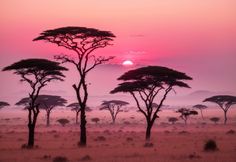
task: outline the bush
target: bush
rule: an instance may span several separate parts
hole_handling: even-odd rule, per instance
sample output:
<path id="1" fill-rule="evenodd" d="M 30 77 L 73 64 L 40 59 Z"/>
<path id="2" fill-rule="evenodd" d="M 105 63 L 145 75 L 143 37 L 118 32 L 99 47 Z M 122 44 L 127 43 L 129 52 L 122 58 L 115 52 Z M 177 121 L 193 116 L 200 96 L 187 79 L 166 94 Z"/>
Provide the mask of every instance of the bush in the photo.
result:
<path id="1" fill-rule="evenodd" d="M 215 140 L 209 139 L 211 140 L 206 141 L 206 142 L 204 146 L 204 151 L 214 151 L 218 150 L 217 144 L 216 144 Z"/>
<path id="2" fill-rule="evenodd" d="M 53 158 L 53 162 L 68 162 L 70 161 L 66 158 L 68 157 L 58 156 Z"/>

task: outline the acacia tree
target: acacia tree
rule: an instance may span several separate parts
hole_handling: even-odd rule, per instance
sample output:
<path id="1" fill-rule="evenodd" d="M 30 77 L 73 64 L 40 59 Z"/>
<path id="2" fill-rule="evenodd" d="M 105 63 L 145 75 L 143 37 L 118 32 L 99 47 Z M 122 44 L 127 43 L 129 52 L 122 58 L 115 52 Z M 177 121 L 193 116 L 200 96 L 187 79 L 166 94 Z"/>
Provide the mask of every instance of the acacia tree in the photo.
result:
<path id="1" fill-rule="evenodd" d="M 224 124 L 228 123 L 227 122 L 227 112 L 232 105 L 236 104 L 236 96 L 224 95 L 216 95 L 218 96 L 213 96 L 209 98 L 207 98 L 202 102 L 210 102 L 218 104 L 221 109 L 223 110 L 224 114 Z"/>
<path id="2" fill-rule="evenodd" d="M 208 107 L 206 105 L 198 104 L 196 105 L 194 105 L 193 108 L 199 109 L 201 114 L 202 119 L 204 119 L 203 115 L 203 111 L 202 113 L 203 109 L 206 109 Z"/>
<path id="3" fill-rule="evenodd" d="M 27 143 L 28 148 L 32 148 L 34 145 L 34 137 L 35 127 L 38 115 L 40 111 L 39 110 L 39 104 L 35 103 L 39 95 L 41 89 L 47 85 L 50 81 L 56 80 L 63 81 L 64 76 L 62 72 L 67 70 L 67 68 L 60 66 L 58 62 L 51 61 L 46 59 L 25 59 L 27 60 L 22 60 L 4 68 L 3 71 L 14 71 L 14 74 L 18 75 L 21 77 L 20 81 L 28 83 L 30 85 L 31 91 L 29 92 L 29 96 L 30 100 L 27 107 L 28 113 L 28 128 L 29 132 L 28 137 L 28 145 Z"/>
<path id="4" fill-rule="evenodd" d="M 86 116 L 85 111 L 88 97 L 88 93 L 87 74 L 97 66 L 106 62 L 114 58 L 112 57 L 104 57 L 100 56 L 98 57 L 92 54 L 95 50 L 109 46 L 115 35 L 109 31 L 103 31 L 96 29 L 92 28 L 80 27 L 63 27 L 58 29 L 47 30 L 43 32 L 36 38 L 32 41 L 45 40 L 48 42 L 53 43 L 72 51 L 76 54 L 75 58 L 71 57 L 68 55 L 61 55 L 55 56 L 55 60 L 59 60 L 63 63 L 69 63 L 75 66 L 78 72 L 79 82 L 72 85 L 75 91 L 77 98 L 79 104 L 81 109 L 80 118 L 81 122 L 80 123 L 80 139 L 79 146 L 86 146 L 87 141 L 86 132 Z"/>
<path id="5" fill-rule="evenodd" d="M 0 109 L 1 109 L 6 106 L 10 106 L 10 104 L 6 102 L 2 101 L 0 101 Z"/>
<path id="6" fill-rule="evenodd" d="M 137 105 L 138 110 L 145 116 L 147 125 L 146 130 L 146 140 L 150 140 L 151 132 L 152 127 L 155 121 L 158 117 L 157 113 L 159 112 L 161 107 L 162 107 L 165 100 L 170 91 L 175 87 L 179 87 L 190 88 L 186 83 L 181 80 L 191 80 L 192 78 L 188 76 L 184 73 L 165 67 L 157 66 L 149 66 L 131 70 L 127 72 L 117 79 L 125 81 L 119 84 L 115 89 L 111 91 L 112 95 L 114 93 L 122 92 L 131 94 L 135 101 Z M 159 98 L 159 103 L 155 106 L 153 105 L 155 98 Z M 140 104 L 143 103 L 143 105 Z"/>
<path id="7" fill-rule="evenodd" d="M 186 126 L 187 123 L 187 119 L 188 121 L 189 116 L 194 115 L 198 115 L 198 112 L 194 110 L 192 110 L 185 108 L 181 108 L 176 111 L 176 112 L 181 114 L 180 117 L 180 118 L 184 120 Z"/>
<path id="8" fill-rule="evenodd" d="M 129 104 L 130 103 L 120 100 L 112 100 L 108 101 L 103 101 L 102 106 L 101 104 L 102 108 L 101 106 L 100 110 L 107 110 L 109 111 L 112 118 L 112 123 L 115 124 L 116 116 L 117 118 L 118 113 L 122 112 L 124 110 L 121 110 L 121 107 Z"/>
<path id="9" fill-rule="evenodd" d="M 52 95 L 39 95 L 35 102 L 37 104 L 39 104 L 39 109 L 42 109 L 46 111 L 46 126 L 50 126 L 50 116 L 51 112 L 55 107 L 60 106 L 65 106 L 65 105 L 67 102 L 68 101 L 60 96 Z M 30 98 L 28 97 L 24 98 L 22 98 L 18 103 L 17 101 L 16 105 L 21 105 L 28 106 L 28 104 L 30 100 Z"/>
<path id="10" fill-rule="evenodd" d="M 72 103 L 67 106 L 68 107 L 70 107 L 72 111 L 75 111 L 76 113 L 75 120 L 76 124 L 78 124 L 78 120 L 79 112 L 81 111 L 80 104 L 76 102 L 74 103 Z M 86 106 L 86 107 L 85 111 L 89 112 L 92 111 L 90 108 Z"/>

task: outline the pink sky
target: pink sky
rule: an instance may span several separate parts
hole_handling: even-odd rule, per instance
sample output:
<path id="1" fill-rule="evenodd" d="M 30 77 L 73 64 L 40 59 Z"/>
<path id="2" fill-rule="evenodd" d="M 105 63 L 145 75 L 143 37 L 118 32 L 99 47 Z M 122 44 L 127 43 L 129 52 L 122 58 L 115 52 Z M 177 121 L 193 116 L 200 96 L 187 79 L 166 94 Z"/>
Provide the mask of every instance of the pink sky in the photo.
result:
<path id="1" fill-rule="evenodd" d="M 1 55 L 0 66 L 2 68 L 14 62 L 24 58 L 41 57 L 52 59 L 54 54 L 69 53 L 69 52 L 52 44 L 43 42 L 32 42 L 32 39 L 36 37 L 41 32 L 47 29 L 51 29 L 66 26 L 83 26 L 112 31 L 117 37 L 114 42 L 114 46 L 109 47 L 105 49 L 98 50 L 97 54 L 117 56 L 111 64 L 119 64 L 126 59 L 130 59 L 137 65 L 154 65 L 167 66 L 184 72 L 193 77 L 193 81 L 189 82 L 192 88 L 191 90 L 180 90 L 180 92 L 187 94 L 197 90 L 203 90 L 231 92 L 236 93 L 236 75 L 235 71 L 236 59 L 236 12 L 235 8 L 236 4 L 236 0 L 206 0 L 202 1 L 196 0 L 182 0 L 178 1 L 174 0 L 127 0 L 123 1 L 99 0 L 70 0 L 66 1 L 62 0 L 39 1 L 29 0 L 1 0 L 0 5 L 0 43 L 0 51 Z M 98 69 L 91 73 L 89 80 L 92 84 L 90 88 L 90 94 L 94 96 L 107 95 L 109 91 L 115 87 L 117 83 L 116 78 L 129 69 L 122 67 L 110 65 Z M 13 103 L 17 100 L 21 98 L 23 94 L 27 95 L 27 87 L 23 84 L 19 83 L 19 77 L 16 76 L 9 72 L 1 72 L 1 86 L 0 100 L 9 100 Z M 57 83 L 49 85 L 48 89 L 51 91 L 65 91 L 68 97 L 72 97 L 74 93 L 71 84 L 75 82 L 72 78 L 75 73 L 72 67 L 64 83 Z"/>

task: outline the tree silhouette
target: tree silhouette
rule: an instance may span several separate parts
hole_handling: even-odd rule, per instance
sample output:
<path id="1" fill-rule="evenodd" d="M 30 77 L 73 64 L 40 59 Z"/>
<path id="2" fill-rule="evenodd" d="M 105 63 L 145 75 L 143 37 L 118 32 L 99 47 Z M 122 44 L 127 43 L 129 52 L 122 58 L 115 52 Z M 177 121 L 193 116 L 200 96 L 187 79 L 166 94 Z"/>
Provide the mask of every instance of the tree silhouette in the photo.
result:
<path id="1" fill-rule="evenodd" d="M 39 105 L 39 109 L 42 109 L 46 111 L 46 125 L 49 126 L 50 126 L 50 116 L 52 109 L 53 109 L 58 106 L 65 106 L 65 105 L 67 102 L 68 101 L 60 96 L 50 95 L 39 95 L 35 102 L 35 103 Z M 18 103 L 17 101 L 16 105 L 21 105 L 28 106 L 29 101 L 30 103 L 30 98 L 28 97 L 24 98 L 22 98 Z"/>
<path id="2" fill-rule="evenodd" d="M 175 112 L 180 113 L 181 113 L 180 118 L 184 120 L 186 126 L 187 123 L 187 119 L 188 121 L 189 116 L 194 115 L 198 115 L 198 112 L 194 110 L 192 110 L 185 108 L 181 108 L 179 109 Z"/>
<path id="3" fill-rule="evenodd" d="M 91 121 L 96 123 L 96 124 L 101 120 L 99 118 L 95 117 L 96 118 L 92 118 Z"/>
<path id="4" fill-rule="evenodd" d="M 0 109 L 1 109 L 6 106 L 10 106 L 10 104 L 6 102 L 2 101 L 0 101 Z"/>
<path id="5" fill-rule="evenodd" d="M 100 48 L 104 48 L 110 45 L 110 41 L 111 42 L 115 36 L 114 34 L 108 31 L 103 31 L 96 29 L 92 28 L 80 27 L 64 27 L 56 29 L 48 30 L 41 33 L 39 37 L 35 38 L 34 41 L 43 40 L 56 44 L 76 53 L 76 59 L 67 55 L 61 55 L 55 56 L 55 60 L 59 60 L 63 63 L 70 63 L 75 66 L 78 72 L 79 76 L 79 82 L 72 85 L 76 93 L 77 99 L 81 109 L 80 118 L 81 122 L 80 123 L 80 139 L 79 146 L 86 146 L 87 141 L 86 130 L 86 116 L 85 112 L 88 96 L 88 88 L 87 90 L 88 85 L 86 80 L 87 78 L 87 74 L 97 66 L 106 62 L 114 58 L 112 57 L 105 57 L 92 55 L 93 51 L 94 51 Z"/>
<path id="6" fill-rule="evenodd" d="M 216 124 L 220 119 L 219 117 L 214 117 L 210 118 L 210 120 Z"/>
<path id="7" fill-rule="evenodd" d="M 80 104 L 76 102 L 74 103 L 72 103 L 67 106 L 68 107 L 70 107 L 72 111 L 75 111 L 76 112 L 76 116 L 75 119 L 77 125 L 78 123 L 78 117 L 80 110 L 81 112 Z M 86 111 L 88 112 L 93 111 L 88 107 L 86 106 L 85 112 Z"/>
<path id="8" fill-rule="evenodd" d="M 137 105 L 138 110 L 145 116 L 147 124 L 146 131 L 146 140 L 150 140 L 151 132 L 152 127 L 155 121 L 158 116 L 157 114 L 162 106 L 169 92 L 175 87 L 181 87 L 190 88 L 186 83 L 181 80 L 191 80 L 192 78 L 188 76 L 184 73 L 173 70 L 165 67 L 157 66 L 149 66 L 131 70 L 127 72 L 117 79 L 125 81 L 119 84 L 115 89 L 110 92 L 113 93 L 117 93 L 119 92 L 130 93 L 134 99 Z M 157 97 L 158 94 L 159 102 L 155 108 L 153 105 L 154 101 Z M 140 105 L 142 101 L 143 105 Z"/>
<path id="9" fill-rule="evenodd" d="M 204 119 L 203 115 L 203 111 L 202 113 L 203 109 L 206 109 L 208 107 L 206 105 L 198 104 L 196 105 L 194 105 L 193 108 L 199 109 L 201 114 L 202 119 Z"/>
<path id="10" fill-rule="evenodd" d="M 228 123 L 227 122 L 227 112 L 232 105 L 236 104 L 236 96 L 224 95 L 216 95 L 218 96 L 213 96 L 209 98 L 207 98 L 202 102 L 210 102 L 218 104 L 221 109 L 223 110 L 224 114 L 224 124 Z"/>
<path id="11" fill-rule="evenodd" d="M 100 109 L 101 110 L 107 110 L 109 111 L 112 118 L 112 122 L 114 125 L 117 116 L 119 112 L 121 112 L 124 110 L 121 110 L 121 107 L 129 104 L 129 103 L 124 101 L 118 100 L 112 100 L 108 101 L 103 101 L 102 106 Z"/>
<path id="12" fill-rule="evenodd" d="M 64 67 L 60 66 L 58 62 L 56 62 L 44 59 L 25 59 L 27 60 L 22 60 L 4 68 L 3 71 L 14 71 L 14 74 L 18 75 L 21 77 L 20 81 L 25 82 L 29 84 L 31 88 L 31 92 L 29 94 L 30 101 L 29 101 L 27 109 L 28 111 L 28 127 L 29 131 L 28 138 L 28 145 L 27 143 L 28 148 L 32 148 L 34 145 L 34 137 L 35 127 L 37 119 L 39 112 L 39 104 L 36 103 L 39 94 L 41 89 L 47 85 L 50 81 L 56 80 L 63 81 L 64 76 L 62 72 L 68 70 Z"/>
<path id="13" fill-rule="evenodd" d="M 177 121 L 179 120 L 175 117 L 172 117 L 168 118 L 168 121 L 172 123 L 173 124 L 175 124 L 176 120 Z"/>
<path id="14" fill-rule="evenodd" d="M 57 122 L 59 122 L 63 127 L 70 122 L 68 119 L 62 118 L 60 119 L 58 119 Z"/>

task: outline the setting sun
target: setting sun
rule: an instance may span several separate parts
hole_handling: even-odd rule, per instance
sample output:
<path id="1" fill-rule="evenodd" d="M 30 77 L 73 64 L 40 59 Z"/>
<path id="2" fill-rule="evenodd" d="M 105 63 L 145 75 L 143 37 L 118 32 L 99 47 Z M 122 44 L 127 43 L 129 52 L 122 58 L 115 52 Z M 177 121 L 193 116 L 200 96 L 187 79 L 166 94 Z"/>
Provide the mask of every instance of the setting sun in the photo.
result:
<path id="1" fill-rule="evenodd" d="M 129 60 L 126 60 L 121 64 L 125 66 L 129 66 L 133 65 L 133 62 Z"/>

